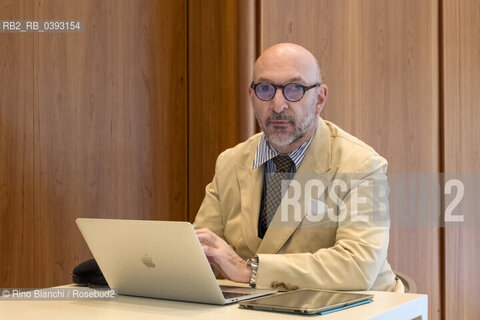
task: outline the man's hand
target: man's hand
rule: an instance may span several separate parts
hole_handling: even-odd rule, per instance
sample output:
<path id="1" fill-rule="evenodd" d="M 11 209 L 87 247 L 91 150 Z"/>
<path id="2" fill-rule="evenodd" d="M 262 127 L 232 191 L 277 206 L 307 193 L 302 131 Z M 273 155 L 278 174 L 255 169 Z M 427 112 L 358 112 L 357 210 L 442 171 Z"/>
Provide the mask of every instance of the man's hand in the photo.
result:
<path id="1" fill-rule="evenodd" d="M 247 283 L 250 281 L 251 273 L 251 269 L 243 259 L 235 253 L 233 249 L 221 238 L 207 228 L 195 230 L 198 237 L 209 262 L 219 270 L 225 278 L 235 282 Z"/>

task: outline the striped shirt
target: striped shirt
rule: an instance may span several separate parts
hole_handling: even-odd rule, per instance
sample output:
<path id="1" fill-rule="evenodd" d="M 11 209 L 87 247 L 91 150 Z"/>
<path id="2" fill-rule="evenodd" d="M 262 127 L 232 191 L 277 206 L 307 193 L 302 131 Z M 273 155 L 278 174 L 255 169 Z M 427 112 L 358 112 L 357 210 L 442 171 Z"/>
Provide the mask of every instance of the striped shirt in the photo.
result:
<path id="1" fill-rule="evenodd" d="M 252 169 L 256 169 L 265 163 L 265 172 L 275 172 L 276 167 L 272 159 L 279 154 L 276 150 L 271 147 L 266 139 L 265 135 L 262 135 L 257 148 L 253 163 Z M 293 161 L 295 165 L 295 172 L 297 171 L 305 155 L 311 141 L 314 135 L 297 149 L 288 154 Z"/>

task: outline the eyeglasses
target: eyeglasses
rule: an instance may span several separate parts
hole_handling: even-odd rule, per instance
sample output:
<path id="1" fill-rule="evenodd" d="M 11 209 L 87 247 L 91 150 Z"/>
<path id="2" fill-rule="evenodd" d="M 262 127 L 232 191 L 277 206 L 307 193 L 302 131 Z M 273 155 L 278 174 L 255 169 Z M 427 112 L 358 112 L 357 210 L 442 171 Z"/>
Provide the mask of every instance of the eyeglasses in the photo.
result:
<path id="1" fill-rule="evenodd" d="M 277 89 L 281 88 L 285 99 L 291 102 L 296 102 L 302 99 L 306 91 L 319 86 L 321 83 L 317 83 L 310 86 L 305 86 L 300 84 L 294 83 L 289 83 L 285 85 L 276 85 L 266 82 L 262 82 L 256 83 L 252 82 L 251 87 L 254 91 L 257 98 L 263 101 L 268 101 L 273 99 L 276 93 Z"/>

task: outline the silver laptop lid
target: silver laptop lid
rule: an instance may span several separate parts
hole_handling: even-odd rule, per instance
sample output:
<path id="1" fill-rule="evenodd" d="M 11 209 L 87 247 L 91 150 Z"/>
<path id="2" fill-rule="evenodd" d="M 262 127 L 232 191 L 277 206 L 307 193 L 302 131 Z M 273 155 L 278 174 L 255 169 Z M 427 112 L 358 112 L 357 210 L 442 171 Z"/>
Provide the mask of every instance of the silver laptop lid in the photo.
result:
<path id="1" fill-rule="evenodd" d="M 225 300 L 211 268 L 191 224 L 187 222 L 99 219 L 78 218 L 76 222 L 92 253 L 104 275 L 110 287 L 116 289 L 120 294 L 216 304 L 226 304 Z"/>

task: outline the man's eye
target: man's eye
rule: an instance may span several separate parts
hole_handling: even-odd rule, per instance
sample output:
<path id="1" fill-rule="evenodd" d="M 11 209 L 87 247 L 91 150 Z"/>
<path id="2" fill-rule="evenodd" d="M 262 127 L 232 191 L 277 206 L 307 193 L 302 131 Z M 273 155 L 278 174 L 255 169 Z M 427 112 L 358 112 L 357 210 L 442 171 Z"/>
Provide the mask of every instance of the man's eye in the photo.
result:
<path id="1" fill-rule="evenodd" d="M 270 86 L 266 85 L 262 85 L 261 87 L 260 85 L 260 91 L 265 92 L 266 92 L 270 90 Z"/>

